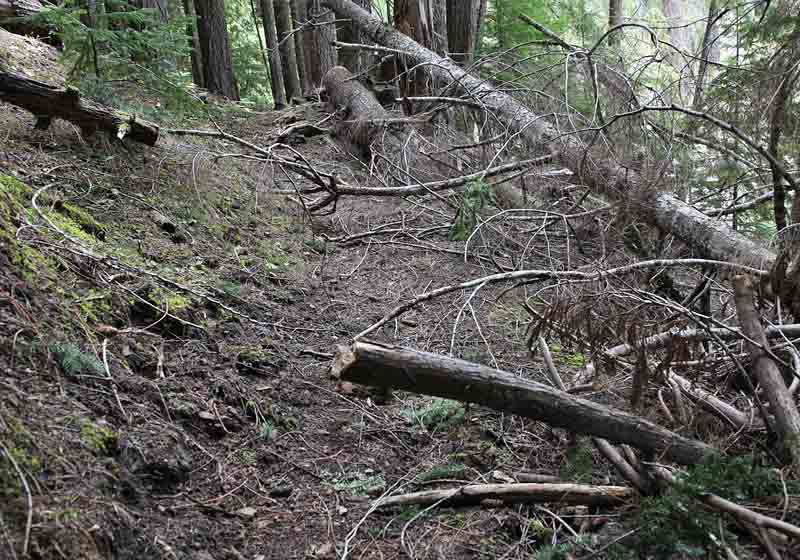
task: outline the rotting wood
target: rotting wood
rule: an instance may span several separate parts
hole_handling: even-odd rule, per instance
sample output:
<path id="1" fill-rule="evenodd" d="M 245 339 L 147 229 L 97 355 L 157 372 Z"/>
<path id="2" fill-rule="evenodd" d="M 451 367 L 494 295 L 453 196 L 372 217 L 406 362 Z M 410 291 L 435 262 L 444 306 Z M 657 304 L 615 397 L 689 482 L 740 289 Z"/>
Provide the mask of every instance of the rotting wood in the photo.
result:
<path id="1" fill-rule="evenodd" d="M 47 129 L 53 118 L 60 118 L 76 124 L 84 135 L 89 135 L 98 130 L 102 130 L 120 139 L 126 138 L 152 146 L 157 142 L 159 135 L 159 127 L 152 123 L 139 119 L 134 115 L 121 112 L 95 102 L 82 98 L 78 90 L 71 88 L 60 88 L 13 73 L 0 71 L 0 100 L 20 107 L 32 113 L 36 119 L 35 127 L 42 130 Z"/>
<path id="2" fill-rule="evenodd" d="M 528 503 L 554 503 L 575 505 L 604 506 L 619 505 L 635 497 L 635 492 L 630 488 L 618 486 L 596 486 L 568 483 L 519 483 L 515 484 L 482 484 L 468 485 L 453 489 L 424 491 L 389 497 L 378 501 L 378 507 L 385 507 L 407 505 L 419 505 L 426 506 L 437 504 L 443 507 L 473 505 L 488 501 L 489 503 L 498 502 L 505 504 Z"/>
<path id="3" fill-rule="evenodd" d="M 632 193 L 639 193 L 637 208 L 645 218 L 659 228 L 672 234 L 688 245 L 714 259 L 728 260 L 769 269 L 775 264 L 776 255 L 762 245 L 752 241 L 668 193 L 645 187 L 645 182 L 635 170 L 624 166 L 606 154 L 587 155 L 585 145 L 578 136 L 564 133 L 552 125 L 546 117 L 536 114 L 507 94 L 496 89 L 487 81 L 471 75 L 453 62 L 421 46 L 411 38 L 387 26 L 378 18 L 360 8 L 348 0 L 322 0 L 340 18 L 349 19 L 376 43 L 402 51 L 414 63 L 427 65 L 434 77 L 454 84 L 462 91 L 480 100 L 486 109 L 492 112 L 509 127 L 509 132 L 518 134 L 539 146 L 547 145 L 556 152 L 561 163 L 575 173 L 580 180 L 589 187 L 612 198 L 634 203 Z"/>
<path id="4" fill-rule="evenodd" d="M 340 347 L 332 367 L 332 375 L 340 380 L 381 387 L 388 387 L 484 405 L 494 409 L 538 420 L 576 433 L 592 435 L 617 442 L 627 443 L 651 453 L 679 463 L 694 464 L 717 452 L 713 448 L 701 442 L 683 437 L 642 418 L 580 398 L 539 383 L 519 378 L 505 372 L 480 365 L 439 355 L 373 342 L 359 341 L 348 347 Z"/>
<path id="5" fill-rule="evenodd" d="M 737 275 L 733 280 L 735 305 L 742 331 L 760 346 L 748 342 L 747 347 L 753 359 L 752 370 L 764 392 L 770 405 L 770 410 L 774 417 L 775 430 L 796 473 L 800 475 L 800 413 L 785 383 L 780 371 L 775 363 L 765 350 L 769 348 L 767 339 L 754 303 L 754 290 L 752 280 L 746 275 Z"/>

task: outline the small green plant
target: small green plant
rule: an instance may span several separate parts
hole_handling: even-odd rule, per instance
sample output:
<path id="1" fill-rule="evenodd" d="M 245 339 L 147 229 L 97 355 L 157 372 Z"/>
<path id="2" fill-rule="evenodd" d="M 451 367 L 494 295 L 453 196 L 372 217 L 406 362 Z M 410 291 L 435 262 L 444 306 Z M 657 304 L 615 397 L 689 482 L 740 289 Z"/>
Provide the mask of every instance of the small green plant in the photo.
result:
<path id="1" fill-rule="evenodd" d="M 460 206 L 457 212 L 455 220 L 451 228 L 449 238 L 455 241 L 466 241 L 475 229 L 477 225 L 479 213 L 489 204 L 494 203 L 494 193 L 490 186 L 480 180 L 469 183 Z"/>
<path id="2" fill-rule="evenodd" d="M 415 406 L 404 409 L 401 413 L 409 422 L 429 431 L 433 431 L 443 426 L 456 424 L 464 420 L 465 410 L 462 404 L 456 401 L 440 398 L 434 398 L 419 408 Z"/>
<path id="3" fill-rule="evenodd" d="M 585 536 L 581 536 L 576 539 L 571 541 L 541 548 L 535 553 L 535 560 L 568 560 L 575 557 L 575 553 L 582 549 L 582 548 L 591 541 L 590 537 Z"/>
<path id="4" fill-rule="evenodd" d="M 736 502 L 745 502 L 771 495 L 780 495 L 785 491 L 779 477 L 758 458 L 750 455 L 730 458 L 715 457 L 678 475 L 674 484 L 661 495 L 642 498 L 638 523 L 640 529 L 633 544 L 636 550 L 655 558 L 671 558 L 676 552 L 688 557 L 706 557 L 709 551 L 718 549 L 717 543 L 724 542 L 731 546 L 736 543 L 736 535 L 727 529 L 717 514 L 700 506 L 698 499 L 704 494 L 710 492 Z M 786 488 L 790 494 L 796 492 L 800 484 L 791 481 Z M 626 551 L 630 548 L 622 544 L 614 548 Z"/>
<path id="5" fill-rule="evenodd" d="M 87 421 L 81 427 L 81 435 L 83 439 L 98 456 L 112 456 L 117 449 L 119 436 L 110 426 L 94 423 Z"/>
<path id="6" fill-rule="evenodd" d="M 586 360 L 584 355 L 580 353 L 574 353 L 565 357 L 565 362 L 571 366 L 575 367 L 580 368 L 584 367 L 586 363 Z"/>
<path id="7" fill-rule="evenodd" d="M 224 280 L 220 285 L 220 289 L 227 297 L 232 298 L 239 298 L 241 293 L 242 287 L 240 283 L 233 281 L 228 280 Z"/>
<path id="8" fill-rule="evenodd" d="M 447 479 L 462 479 L 467 471 L 467 467 L 462 463 L 450 463 L 445 465 L 435 467 L 427 471 L 420 474 L 415 477 L 415 482 L 419 483 L 430 482 L 428 481 Z"/>
<path id="9" fill-rule="evenodd" d="M 326 254 L 326 243 L 323 239 L 313 238 L 303 241 L 304 245 L 310 249 L 320 254 Z"/>
<path id="10" fill-rule="evenodd" d="M 64 373 L 71 376 L 84 375 L 94 375 L 103 376 L 106 374 L 104 365 L 99 359 L 92 354 L 82 351 L 76 344 L 69 342 L 58 342 L 50 345 L 49 349 L 55 358 L 58 364 Z"/>
<path id="11" fill-rule="evenodd" d="M 347 493 L 354 496 L 359 495 L 371 494 L 383 490 L 386 486 L 384 478 L 380 475 L 375 475 L 363 473 L 354 473 L 356 474 L 337 478 L 333 482 L 333 488 L 338 491 Z"/>
<path id="12" fill-rule="evenodd" d="M 591 479 L 593 469 L 592 446 L 586 438 L 580 438 L 576 445 L 572 447 L 568 450 L 565 464 L 561 469 L 559 474 L 560 478 L 574 482 L 584 482 Z"/>

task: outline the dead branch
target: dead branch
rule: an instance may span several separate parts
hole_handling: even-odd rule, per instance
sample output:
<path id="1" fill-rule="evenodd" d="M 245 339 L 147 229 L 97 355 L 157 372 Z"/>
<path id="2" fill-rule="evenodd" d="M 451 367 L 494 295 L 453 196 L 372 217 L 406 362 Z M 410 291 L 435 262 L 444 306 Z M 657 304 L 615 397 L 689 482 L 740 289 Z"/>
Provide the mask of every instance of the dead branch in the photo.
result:
<path id="1" fill-rule="evenodd" d="M 684 394 L 690 398 L 704 409 L 739 428 L 761 430 L 765 429 L 763 422 L 759 417 L 754 414 L 748 414 L 741 411 L 729 404 L 716 397 L 708 391 L 704 390 L 696 384 L 692 384 L 689 380 L 673 372 L 667 373 L 667 381 L 675 384 L 682 394 Z"/>
<path id="2" fill-rule="evenodd" d="M 455 489 L 423 491 L 384 498 L 378 502 L 378 507 L 385 507 L 405 505 L 423 505 L 428 506 L 436 504 L 444 507 L 474 505 L 486 502 L 492 503 L 497 502 L 504 504 L 531 503 L 544 503 L 548 502 L 573 505 L 606 506 L 619 505 L 633 498 L 635 494 L 630 488 L 618 486 L 595 486 L 567 483 L 518 483 L 516 484 L 485 484 L 467 485 Z"/>
<path id="3" fill-rule="evenodd" d="M 75 123 L 86 137 L 98 130 L 102 130 L 121 140 L 126 138 L 152 146 L 158 141 L 159 127 L 134 115 L 125 113 L 80 97 L 78 90 L 71 88 L 60 88 L 13 73 L 0 71 L 0 100 L 20 107 L 32 113 L 36 119 L 35 128 L 44 130 L 48 128 L 53 118 L 59 118 Z"/>
<path id="4" fill-rule="evenodd" d="M 576 433 L 592 435 L 632 445 L 680 463 L 693 464 L 714 453 L 714 449 L 701 442 L 685 438 L 639 417 L 589 401 L 532 381 L 521 379 L 508 373 L 476 364 L 439 355 L 388 345 L 359 341 L 349 347 L 340 347 L 332 367 L 332 375 L 341 380 L 381 387 L 388 387 L 484 405 L 494 409 L 538 420 Z"/>

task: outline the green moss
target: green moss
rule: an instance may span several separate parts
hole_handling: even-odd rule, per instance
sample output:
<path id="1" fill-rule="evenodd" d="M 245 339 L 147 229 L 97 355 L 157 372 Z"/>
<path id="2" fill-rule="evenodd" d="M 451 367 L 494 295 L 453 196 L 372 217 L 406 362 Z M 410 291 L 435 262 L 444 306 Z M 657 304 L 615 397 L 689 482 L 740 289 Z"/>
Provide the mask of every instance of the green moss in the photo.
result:
<path id="1" fill-rule="evenodd" d="M 14 418 L 6 418 L 6 425 L 8 429 L 1 434 L 6 450 L 13 460 L 26 476 L 38 476 L 42 471 L 43 467 L 42 460 L 34 452 L 35 447 L 30 433 L 21 422 Z M 0 449 L 0 497 L 9 498 L 21 496 L 21 483 L 19 476 L 10 459 Z"/>
<path id="2" fill-rule="evenodd" d="M 0 173 L 0 244 L 4 246 L 10 260 L 16 271 L 23 280 L 30 285 L 44 286 L 54 282 L 57 277 L 55 264 L 51 259 L 46 257 L 38 250 L 17 239 L 17 230 L 19 226 L 19 216 L 24 215 L 33 191 L 28 186 L 11 176 Z"/>
<path id="3" fill-rule="evenodd" d="M 86 295 L 76 300 L 82 317 L 85 321 L 94 323 L 106 321 L 112 311 L 111 298 L 111 293 L 100 290 L 90 289 Z"/>
<path id="4" fill-rule="evenodd" d="M 71 221 L 85 233 L 90 235 L 99 240 L 104 240 L 106 236 L 106 230 L 104 226 L 98 222 L 85 210 L 71 204 L 65 203 L 60 203 L 57 207 L 58 212 Z"/>
<path id="5" fill-rule="evenodd" d="M 175 292 L 170 291 L 157 287 L 153 287 L 149 294 L 149 298 L 152 303 L 162 308 L 167 307 L 170 313 L 189 308 L 192 306 L 192 300 L 189 298 Z"/>
<path id="6" fill-rule="evenodd" d="M 84 441 L 97 455 L 104 456 L 113 455 L 117 448 L 119 437 L 117 433 L 109 426 L 94 423 L 87 421 L 81 427 L 81 436 Z"/>

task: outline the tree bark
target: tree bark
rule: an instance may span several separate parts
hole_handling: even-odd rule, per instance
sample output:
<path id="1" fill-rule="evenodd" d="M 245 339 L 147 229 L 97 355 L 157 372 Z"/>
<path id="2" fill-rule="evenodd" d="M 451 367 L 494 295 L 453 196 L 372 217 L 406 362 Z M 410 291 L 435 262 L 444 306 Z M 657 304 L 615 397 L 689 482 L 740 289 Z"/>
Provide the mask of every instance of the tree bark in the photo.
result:
<path id="1" fill-rule="evenodd" d="M 205 86 L 202 58 L 202 54 L 197 29 L 197 18 L 194 3 L 195 0 L 183 0 L 184 14 L 193 21 L 187 26 L 187 35 L 189 43 L 191 47 L 191 67 L 193 82 L 201 88 Z"/>
<path id="2" fill-rule="evenodd" d="M 668 47 L 666 58 L 680 77 L 678 85 L 681 96 L 685 99 L 685 103 L 689 103 L 691 92 L 691 71 L 690 60 L 683 54 L 691 50 L 692 44 L 691 28 L 688 21 L 686 0 L 662 0 L 662 8 L 668 27 L 669 40 L 673 47 Z"/>
<path id="3" fill-rule="evenodd" d="M 485 501 L 507 504 L 532 503 L 551 503 L 594 506 L 598 507 L 620 505 L 636 496 L 632 489 L 620 486 L 596 486 L 568 483 L 512 483 L 510 484 L 480 484 L 468 485 L 453 489 L 423 491 L 380 499 L 377 503 L 378 507 L 414 505 L 430 506 L 436 504 L 442 507 L 449 507 L 481 504 Z"/>
<path id="4" fill-rule="evenodd" d="M 302 92 L 300 84 L 296 54 L 295 45 L 292 35 L 293 28 L 290 4 L 291 0 L 275 0 L 275 11 L 277 34 L 287 100 L 290 102 L 302 99 Z"/>
<path id="5" fill-rule="evenodd" d="M 261 7 L 263 27 L 269 54 L 271 86 L 275 108 L 277 110 L 284 109 L 287 105 L 287 92 L 284 83 L 284 77 L 281 57 L 281 53 L 278 47 L 278 39 L 275 20 L 275 13 L 273 1 L 278 0 L 261 0 Z"/>
<path id="6" fill-rule="evenodd" d="M 471 64 L 477 37 L 482 0 L 446 0 L 446 16 L 448 47 L 450 58 L 465 67 Z"/>
<path id="7" fill-rule="evenodd" d="M 622 24 L 623 22 L 622 0 L 609 0 L 608 8 L 609 18 L 609 29 L 613 28 Z M 611 47 L 619 43 L 619 33 L 614 33 L 608 36 L 608 43 Z"/>
<path id="8" fill-rule="evenodd" d="M 342 380 L 381 387 L 387 387 L 480 404 L 498 410 L 534 419 L 580 434 L 588 434 L 617 442 L 628 443 L 641 449 L 683 464 L 694 464 L 715 453 L 712 448 L 701 442 L 685 438 L 642 418 L 577 397 L 539 383 L 522 379 L 508 373 L 472 363 L 437 355 L 394 346 L 358 341 L 351 347 L 340 347 L 332 369 L 333 376 Z"/>
<path id="9" fill-rule="evenodd" d="M 764 349 L 769 349 L 769 344 L 754 304 L 753 282 L 746 275 L 737 275 L 733 281 L 735 302 L 737 313 L 742 330 L 748 337 L 758 343 L 761 347 L 748 342 L 748 350 L 753 360 L 752 369 L 770 404 L 770 410 L 774 417 L 775 430 L 792 465 L 796 474 L 800 474 L 800 414 L 776 364 Z"/>
<path id="10" fill-rule="evenodd" d="M 233 100 L 239 100 L 238 89 L 233 71 L 229 39 L 225 16 L 224 0 L 195 0 L 195 7 L 198 17 L 198 33 L 202 54 L 205 87 L 209 92 L 221 95 Z"/>
<path id="11" fill-rule="evenodd" d="M 9 32 L 22 35 L 32 35 L 36 37 L 47 37 L 51 30 L 46 26 L 40 23 L 35 23 L 24 21 L 4 21 L 8 18 L 25 18 L 33 15 L 44 9 L 44 4 L 39 0 L 0 0 L 0 25 Z"/>
<path id="12" fill-rule="evenodd" d="M 310 79 L 314 88 L 320 87 L 323 79 L 330 69 L 337 65 L 337 54 L 333 44 L 336 39 L 334 20 L 334 15 L 330 10 L 323 8 L 322 0 L 310 0 L 311 7 L 309 14 L 315 25 L 311 35 L 313 48 L 310 53 L 307 49 L 306 54 L 309 61 Z"/>
<path id="13" fill-rule="evenodd" d="M 717 0 L 709 0 L 708 16 L 702 39 L 700 59 L 695 84 L 695 89 L 692 106 L 696 110 L 701 110 L 701 106 L 703 101 L 703 91 L 705 79 L 708 70 L 712 44 L 718 41 L 712 41 L 712 36 L 718 13 L 717 6 Z"/>
<path id="14" fill-rule="evenodd" d="M 344 50 L 339 52 L 339 65 L 343 66 L 349 70 L 354 74 L 359 74 L 365 71 L 366 67 L 365 62 L 365 54 L 360 50 Z M 343 42 L 360 44 L 364 42 L 361 33 L 357 27 L 350 22 L 346 22 L 337 26 L 337 40 Z M 355 3 L 366 11 L 371 13 L 371 0 L 354 0 Z"/>
<path id="15" fill-rule="evenodd" d="M 32 113 L 36 118 L 36 128 L 44 130 L 48 128 L 53 118 L 60 118 L 71 122 L 79 126 L 84 135 L 89 135 L 98 130 L 102 130 L 120 139 L 127 138 L 151 146 L 155 145 L 159 135 L 159 126 L 139 119 L 133 116 L 85 99 L 81 99 L 78 91 L 72 88 L 63 89 L 12 73 L 0 71 L 0 100 L 20 107 Z"/>
<path id="16" fill-rule="evenodd" d="M 510 133 L 517 133 L 539 147 L 551 144 L 561 164 L 568 168 L 587 186 L 609 197 L 635 204 L 644 218 L 661 229 L 672 234 L 697 251 L 713 259 L 733 261 L 770 269 L 776 258 L 771 251 L 731 230 L 728 226 L 707 216 L 669 193 L 657 191 L 643 180 L 635 170 L 621 165 L 604 153 L 586 155 L 586 148 L 580 138 L 558 130 L 543 117 L 533 112 L 508 95 L 496 90 L 488 83 L 465 72 L 451 61 L 435 54 L 401 33 L 386 27 L 380 19 L 365 12 L 347 0 L 325 0 L 325 4 L 333 8 L 339 18 L 350 18 L 376 43 L 406 52 L 416 63 L 429 63 L 431 72 L 443 80 L 454 81 L 460 90 L 481 100 L 487 110 L 491 111 L 508 126 Z M 630 193 L 642 193 L 639 202 Z"/>
<path id="17" fill-rule="evenodd" d="M 384 121 L 389 115 L 372 93 L 345 68 L 341 66 L 336 66 L 329 71 L 324 78 L 323 85 L 333 109 L 341 112 L 340 124 L 337 129 L 337 137 L 350 143 L 361 158 L 368 161 L 371 154 L 373 141 L 381 137 L 375 121 Z"/>
<path id="18" fill-rule="evenodd" d="M 306 30 L 298 31 L 308 20 L 307 0 L 291 0 L 290 6 L 294 27 L 297 30 L 293 35 L 299 80 L 302 93 L 304 97 L 310 96 L 313 88 L 311 84 L 306 50 L 309 34 Z"/>

